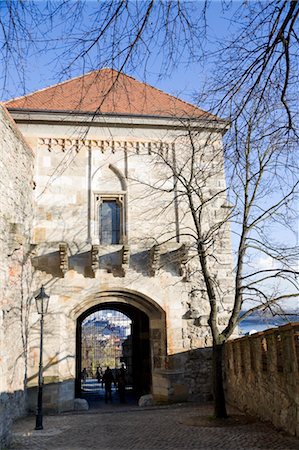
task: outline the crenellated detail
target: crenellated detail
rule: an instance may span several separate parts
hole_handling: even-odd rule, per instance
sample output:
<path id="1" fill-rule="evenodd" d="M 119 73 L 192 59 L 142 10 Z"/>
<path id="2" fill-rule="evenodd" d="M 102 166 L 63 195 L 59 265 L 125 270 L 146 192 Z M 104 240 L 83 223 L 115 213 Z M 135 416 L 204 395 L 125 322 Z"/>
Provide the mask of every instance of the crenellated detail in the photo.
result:
<path id="1" fill-rule="evenodd" d="M 110 151 L 112 154 L 119 150 L 131 151 L 137 154 L 158 154 L 164 158 L 168 158 L 169 150 L 173 148 L 173 143 L 157 141 L 133 141 L 107 140 L 70 139 L 66 138 L 38 138 L 38 145 L 42 147 L 46 147 L 49 152 L 56 150 L 64 152 L 70 150 L 74 150 L 78 152 L 82 149 L 99 149 L 103 153 Z"/>
<path id="2" fill-rule="evenodd" d="M 95 273 L 99 268 L 99 245 L 92 245 L 91 250 L 91 267 L 93 272 Z"/>
<path id="3" fill-rule="evenodd" d="M 160 266 L 160 260 L 161 250 L 159 246 L 158 245 L 154 245 L 150 250 L 150 274 L 151 276 L 155 276 L 155 275 L 158 270 Z"/>
<path id="4" fill-rule="evenodd" d="M 60 265 L 60 269 L 63 275 L 64 276 L 66 272 L 67 272 L 69 268 L 68 251 L 68 247 L 66 243 L 63 242 L 59 244 L 59 249 Z"/>

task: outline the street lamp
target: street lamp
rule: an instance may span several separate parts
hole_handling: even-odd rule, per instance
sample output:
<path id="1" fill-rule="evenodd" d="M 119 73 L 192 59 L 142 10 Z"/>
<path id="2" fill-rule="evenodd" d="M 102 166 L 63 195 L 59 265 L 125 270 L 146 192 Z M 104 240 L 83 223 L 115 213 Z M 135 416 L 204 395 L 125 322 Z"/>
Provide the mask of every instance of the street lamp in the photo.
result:
<path id="1" fill-rule="evenodd" d="M 35 298 L 37 311 L 40 316 L 40 358 L 39 362 L 38 383 L 38 397 L 37 404 L 36 423 L 35 430 L 43 430 L 43 416 L 42 407 L 43 385 L 43 328 L 44 314 L 46 314 L 48 309 L 49 299 L 50 297 L 46 293 L 43 285 L 42 285 L 39 293 Z"/>

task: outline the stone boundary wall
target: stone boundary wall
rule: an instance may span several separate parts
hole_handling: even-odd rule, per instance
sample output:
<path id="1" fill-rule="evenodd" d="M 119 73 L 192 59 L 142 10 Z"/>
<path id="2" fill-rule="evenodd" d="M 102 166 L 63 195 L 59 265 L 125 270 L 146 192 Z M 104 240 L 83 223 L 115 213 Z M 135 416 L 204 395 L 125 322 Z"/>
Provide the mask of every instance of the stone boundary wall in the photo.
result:
<path id="1" fill-rule="evenodd" d="M 29 312 L 29 295 L 31 274 L 30 251 L 30 237 L 33 209 L 33 165 L 34 155 L 7 110 L 0 103 L 0 448 L 6 448 L 10 438 L 10 427 L 13 419 L 25 413 L 25 398 L 26 358 L 27 320 Z"/>
<path id="2" fill-rule="evenodd" d="M 225 361 L 227 401 L 245 412 L 256 416 L 263 420 L 270 421 L 277 427 L 299 437 L 299 322 L 272 329 L 247 336 L 227 342 L 225 348 Z"/>

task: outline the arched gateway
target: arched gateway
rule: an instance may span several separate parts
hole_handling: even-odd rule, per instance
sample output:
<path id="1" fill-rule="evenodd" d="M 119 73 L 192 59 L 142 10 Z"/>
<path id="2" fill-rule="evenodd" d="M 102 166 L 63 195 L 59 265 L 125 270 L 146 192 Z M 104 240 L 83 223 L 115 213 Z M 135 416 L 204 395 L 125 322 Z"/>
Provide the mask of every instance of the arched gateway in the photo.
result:
<path id="1" fill-rule="evenodd" d="M 152 392 L 153 384 L 155 385 L 155 380 L 153 376 L 155 369 L 162 369 L 165 365 L 166 345 L 165 312 L 156 303 L 143 295 L 131 291 L 119 291 L 115 290 L 98 293 L 76 308 L 75 314 L 76 320 L 76 371 L 75 392 L 76 398 L 81 395 L 82 350 L 82 323 L 92 314 L 99 311 L 117 311 L 123 314 L 129 318 L 131 322 L 130 344 L 130 374 L 132 378 L 131 383 L 136 396 Z"/>
<path id="2" fill-rule="evenodd" d="M 64 411 L 73 409 L 75 397 L 80 397 L 81 382 L 80 377 L 82 367 L 81 358 L 81 351 L 82 323 L 86 317 L 97 311 L 104 310 L 112 310 L 121 312 L 129 318 L 132 324 L 132 385 L 136 397 L 146 393 L 152 393 L 156 399 L 167 400 L 168 386 L 160 380 L 166 376 L 167 344 L 166 315 L 164 310 L 152 299 L 148 296 L 135 290 L 124 288 L 119 289 L 112 287 L 108 290 L 97 291 L 95 285 L 92 294 L 87 295 L 83 289 L 74 289 L 74 279 L 66 277 L 65 281 L 70 283 L 70 296 L 52 295 L 52 312 L 45 317 L 44 342 L 44 395 L 43 406 L 45 411 Z M 29 410 L 35 411 L 37 393 L 36 386 L 29 381 L 27 392 L 27 405 Z M 36 349 L 38 334 L 36 332 L 36 338 L 29 352 L 37 354 Z M 56 288 L 58 292 L 62 290 L 57 283 Z M 70 308 L 66 310 L 65 301 L 69 304 Z M 32 378 L 34 383 L 35 372 Z M 94 284 L 98 282 L 95 278 Z"/>

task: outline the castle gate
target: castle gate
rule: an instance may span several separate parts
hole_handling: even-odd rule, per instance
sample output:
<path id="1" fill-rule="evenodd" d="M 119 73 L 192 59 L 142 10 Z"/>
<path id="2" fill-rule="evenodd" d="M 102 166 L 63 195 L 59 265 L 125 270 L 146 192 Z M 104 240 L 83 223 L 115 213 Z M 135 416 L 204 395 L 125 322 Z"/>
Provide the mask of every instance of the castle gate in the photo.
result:
<path id="1" fill-rule="evenodd" d="M 82 396 L 82 371 L 85 367 L 90 378 L 95 378 L 95 373 L 98 365 L 104 370 L 108 364 L 111 369 L 118 369 L 123 362 L 127 368 L 128 382 L 136 397 L 153 392 L 153 386 L 155 378 L 154 374 L 164 368 L 165 364 L 166 346 L 165 313 L 156 303 L 140 294 L 122 291 L 111 291 L 96 294 L 93 298 L 88 300 L 81 305 L 76 317 L 76 360 L 75 397 Z"/>
<path id="2" fill-rule="evenodd" d="M 95 379 L 97 366 L 104 371 L 108 365 L 114 373 L 124 364 L 126 369 L 127 385 L 132 388 L 136 396 L 151 392 L 151 367 L 150 344 L 149 318 L 145 313 L 130 305 L 112 302 L 99 305 L 88 310 L 77 319 L 76 352 L 76 396 L 80 397 L 82 388 L 82 369 L 86 369 L 89 378 Z"/>

